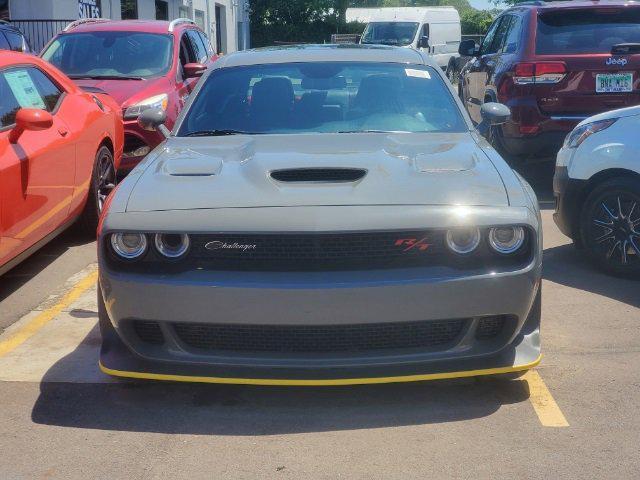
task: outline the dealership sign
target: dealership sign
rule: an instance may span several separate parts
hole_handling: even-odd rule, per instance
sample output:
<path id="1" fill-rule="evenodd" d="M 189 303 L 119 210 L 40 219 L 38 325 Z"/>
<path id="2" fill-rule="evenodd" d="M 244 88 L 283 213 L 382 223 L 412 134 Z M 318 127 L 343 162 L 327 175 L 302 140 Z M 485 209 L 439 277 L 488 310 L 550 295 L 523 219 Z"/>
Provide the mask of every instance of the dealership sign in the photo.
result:
<path id="1" fill-rule="evenodd" d="M 78 0 L 79 18 L 101 18 L 101 9 L 100 0 Z"/>

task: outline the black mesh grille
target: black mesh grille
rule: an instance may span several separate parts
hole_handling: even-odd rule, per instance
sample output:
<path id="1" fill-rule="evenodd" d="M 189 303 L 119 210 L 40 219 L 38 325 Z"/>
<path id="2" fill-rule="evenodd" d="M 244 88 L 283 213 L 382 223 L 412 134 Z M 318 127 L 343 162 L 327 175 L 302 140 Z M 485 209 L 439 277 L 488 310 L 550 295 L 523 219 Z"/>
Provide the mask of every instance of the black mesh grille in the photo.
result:
<path id="1" fill-rule="evenodd" d="M 160 345 L 164 343 L 164 336 L 158 323 L 154 321 L 135 320 L 133 323 L 133 330 L 142 342 L 156 345 Z"/>
<path id="2" fill-rule="evenodd" d="M 366 170 L 362 169 L 346 168 L 299 168 L 295 169 L 290 169 L 276 170 L 271 173 L 271 177 L 282 182 L 352 182 L 363 178 L 366 174 Z"/>
<path id="3" fill-rule="evenodd" d="M 373 350 L 425 348 L 436 350 L 440 350 L 451 344 L 461 333 L 467 321 L 461 319 L 457 320 L 345 325 L 313 326 L 257 325 L 222 325 L 179 323 L 173 324 L 176 333 L 180 340 L 190 347 L 203 350 L 222 351 L 267 352 L 309 352 L 313 353 L 332 352 L 352 352 Z"/>
<path id="4" fill-rule="evenodd" d="M 493 338 L 499 335 L 502 331 L 504 327 L 505 321 L 505 316 L 493 316 L 480 319 L 476 332 L 476 339 L 488 339 Z"/>
<path id="5" fill-rule="evenodd" d="M 444 250 L 443 235 L 438 232 L 394 232 L 327 234 L 289 234 L 285 235 L 263 234 L 196 235 L 192 236 L 191 258 L 199 262 L 212 262 L 218 269 L 267 269 L 284 270 L 345 269 L 357 267 L 370 268 L 390 268 L 407 267 L 432 263 L 438 252 Z"/>

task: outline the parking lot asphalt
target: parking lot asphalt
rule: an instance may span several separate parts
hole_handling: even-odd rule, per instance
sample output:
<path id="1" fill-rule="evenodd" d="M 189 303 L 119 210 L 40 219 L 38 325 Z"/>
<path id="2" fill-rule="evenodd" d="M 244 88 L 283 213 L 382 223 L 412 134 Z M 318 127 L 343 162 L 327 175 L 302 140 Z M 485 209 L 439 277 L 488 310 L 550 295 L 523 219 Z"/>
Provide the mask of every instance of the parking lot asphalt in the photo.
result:
<path id="1" fill-rule="evenodd" d="M 543 360 L 538 368 L 521 379 L 509 381 L 487 378 L 351 387 L 293 388 L 157 383 L 113 380 L 100 372 L 96 364 L 99 341 L 95 295 L 95 244 L 69 232 L 1 279 L 0 308 L 0 396 L 0 479 L 127 479 L 344 478 L 353 479 L 462 478 L 492 479 L 565 478 L 640 479 L 640 433 L 640 282 L 609 277 L 594 270 L 552 223 L 548 165 L 523 172 L 537 189 L 544 209 Z"/>

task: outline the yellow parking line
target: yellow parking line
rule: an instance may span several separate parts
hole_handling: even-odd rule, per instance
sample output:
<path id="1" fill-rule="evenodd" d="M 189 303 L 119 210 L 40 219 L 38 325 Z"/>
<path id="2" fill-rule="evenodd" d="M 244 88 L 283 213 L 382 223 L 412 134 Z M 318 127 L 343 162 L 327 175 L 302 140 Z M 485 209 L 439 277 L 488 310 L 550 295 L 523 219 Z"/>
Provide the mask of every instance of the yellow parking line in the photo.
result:
<path id="1" fill-rule="evenodd" d="M 529 387 L 530 401 L 542 425 L 546 427 L 568 427 L 569 424 L 547 387 L 542 378 L 536 370 L 529 370 L 522 378 L 528 382 Z"/>
<path id="2" fill-rule="evenodd" d="M 7 339 L 0 340 L 0 358 L 14 350 L 35 334 L 45 325 L 79 298 L 83 293 L 94 285 L 97 279 L 98 271 L 92 271 L 73 285 L 69 291 L 61 297 L 59 301 L 54 305 L 41 312 L 14 333 L 9 335 Z"/>

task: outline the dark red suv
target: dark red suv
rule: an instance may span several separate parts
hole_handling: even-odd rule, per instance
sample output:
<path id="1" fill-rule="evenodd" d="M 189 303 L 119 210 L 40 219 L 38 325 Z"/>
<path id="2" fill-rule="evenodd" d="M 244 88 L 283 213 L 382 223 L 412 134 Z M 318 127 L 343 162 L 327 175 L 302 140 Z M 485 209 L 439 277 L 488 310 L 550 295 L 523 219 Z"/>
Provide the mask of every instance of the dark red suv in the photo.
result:
<path id="1" fill-rule="evenodd" d="M 210 64 L 217 58 L 205 34 L 191 20 L 179 19 L 171 22 L 130 20 L 114 21 L 99 19 L 90 19 L 73 22 L 44 48 L 41 57 L 55 65 L 85 90 L 109 94 L 121 105 L 125 124 L 125 142 L 121 170 L 125 172 L 134 167 L 147 153 L 165 138 L 157 131 L 144 131 L 137 123 L 137 116 L 146 108 L 159 107 L 167 111 L 167 126 L 171 128 L 198 79 Z"/>
<path id="2" fill-rule="evenodd" d="M 485 102 L 496 101 L 509 105 L 513 114 L 509 122 L 491 132 L 492 143 L 506 155 L 526 158 L 556 153 L 566 136 L 578 122 L 594 114 L 622 107 L 640 104 L 640 3 L 617 1 L 564 1 L 560 2 L 527 2 L 506 10 L 493 23 L 479 48 L 471 41 L 461 42 L 460 53 L 473 57 L 462 70 L 459 86 L 459 93 L 474 122 L 480 122 L 480 107 Z"/>

